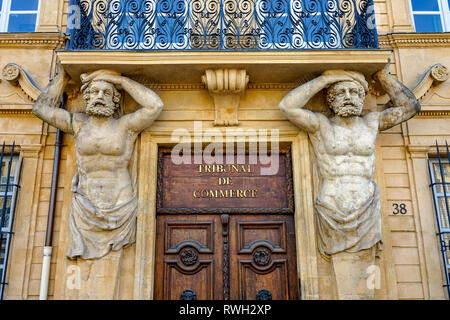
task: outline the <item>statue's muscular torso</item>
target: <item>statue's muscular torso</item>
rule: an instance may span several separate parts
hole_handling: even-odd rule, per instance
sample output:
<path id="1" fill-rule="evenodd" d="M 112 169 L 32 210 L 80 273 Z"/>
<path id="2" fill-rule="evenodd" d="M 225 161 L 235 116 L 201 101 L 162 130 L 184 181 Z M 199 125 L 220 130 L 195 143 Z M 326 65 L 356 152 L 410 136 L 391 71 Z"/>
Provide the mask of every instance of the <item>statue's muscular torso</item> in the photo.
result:
<path id="1" fill-rule="evenodd" d="M 319 129 L 315 132 L 309 134 L 316 154 L 318 166 L 322 180 L 319 195 L 325 203 L 333 204 L 337 208 L 347 214 L 363 206 L 373 195 L 375 186 L 373 181 L 375 158 L 375 147 L 378 130 L 378 114 L 374 112 L 363 117 L 358 117 L 342 126 L 335 118 L 329 119 L 324 115 L 317 113 L 320 123 Z"/>
<path id="2" fill-rule="evenodd" d="M 74 120 L 76 156 L 78 168 L 78 187 L 96 207 L 103 209 L 110 208 L 132 198 L 133 194 L 133 188 L 128 168 L 137 134 L 128 131 L 121 125 L 120 120 L 111 118 L 105 121 L 104 125 L 93 124 L 91 117 L 81 114 L 74 114 Z"/>

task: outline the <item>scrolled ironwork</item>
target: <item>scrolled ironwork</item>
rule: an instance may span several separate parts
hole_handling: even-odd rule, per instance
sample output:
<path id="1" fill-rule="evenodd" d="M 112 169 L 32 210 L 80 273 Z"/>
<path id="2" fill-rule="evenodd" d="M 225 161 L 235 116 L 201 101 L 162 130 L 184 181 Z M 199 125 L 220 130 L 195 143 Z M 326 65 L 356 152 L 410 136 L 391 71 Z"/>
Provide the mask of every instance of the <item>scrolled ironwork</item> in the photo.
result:
<path id="1" fill-rule="evenodd" d="M 68 50 L 294 50 L 311 49 L 378 48 L 377 34 L 374 19 L 373 0 L 71 0 L 71 4 L 79 7 L 75 12 L 80 15 L 79 19 L 80 23 L 69 30 L 71 38 Z"/>

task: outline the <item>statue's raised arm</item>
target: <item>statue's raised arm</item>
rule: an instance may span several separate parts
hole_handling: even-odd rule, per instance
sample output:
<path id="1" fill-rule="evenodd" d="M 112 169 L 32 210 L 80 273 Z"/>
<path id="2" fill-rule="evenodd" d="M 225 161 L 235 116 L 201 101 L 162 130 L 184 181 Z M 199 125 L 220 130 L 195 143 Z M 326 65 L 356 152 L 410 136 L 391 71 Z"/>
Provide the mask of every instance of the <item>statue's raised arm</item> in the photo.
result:
<path id="1" fill-rule="evenodd" d="M 389 72 L 390 63 L 388 63 L 384 69 L 380 71 L 375 75 L 375 79 L 378 80 L 382 87 L 390 97 L 394 106 L 383 111 L 380 115 L 379 126 L 379 130 L 382 131 L 389 129 L 413 117 L 420 112 L 421 108 L 420 104 L 412 92 L 405 86 L 401 83 L 393 76 Z"/>
<path id="2" fill-rule="evenodd" d="M 324 89 L 328 88 L 335 83 L 343 81 L 353 81 L 352 77 L 348 75 L 329 73 L 331 74 L 324 74 L 304 84 L 288 93 L 282 100 L 279 105 L 279 107 L 287 116 L 289 120 L 295 124 L 301 129 L 309 133 L 313 133 L 319 129 L 319 120 L 317 116 L 314 112 L 304 109 L 303 109 L 312 97 Z"/>
<path id="3" fill-rule="evenodd" d="M 56 76 L 50 80 L 47 86 L 39 96 L 33 106 L 32 111 L 34 115 L 53 126 L 67 133 L 73 134 L 73 129 L 71 123 L 71 119 L 72 115 L 66 110 L 59 108 L 60 102 L 64 89 L 68 82 L 69 78 L 60 64 L 58 64 Z"/>
<path id="4" fill-rule="evenodd" d="M 68 79 L 61 66 L 58 66 L 58 73 L 38 98 L 33 108 L 33 113 L 42 120 L 66 132 L 74 135 L 74 139 L 77 170 L 72 181 L 71 189 L 73 193 L 68 222 L 69 246 L 67 252 L 67 257 L 80 263 L 79 259 L 99 261 L 86 263 L 90 266 L 83 269 L 88 273 L 83 275 L 83 288 L 91 288 L 97 284 L 97 273 L 107 269 L 113 274 L 119 274 L 123 249 L 135 241 L 138 200 L 130 164 L 138 135 L 141 131 L 150 126 L 160 113 L 163 106 L 161 99 L 150 89 L 112 70 L 103 69 L 81 75 L 81 92 L 85 105 L 82 112 L 72 113 L 57 107 Z M 121 90 L 125 91 L 142 107 L 135 112 L 123 115 Z M 114 293 L 114 281 L 102 283 L 112 290 L 104 289 L 101 297 L 111 299 Z"/>
<path id="5" fill-rule="evenodd" d="M 154 93 L 151 89 L 147 88 L 143 85 L 126 77 L 107 72 L 100 70 L 83 77 L 83 82 L 89 83 L 94 80 L 97 82 L 106 82 L 115 85 L 119 89 L 125 90 L 142 108 L 134 112 L 121 117 L 120 121 L 128 130 L 139 133 L 140 132 L 151 125 L 154 120 L 158 117 L 163 107 L 163 103 L 158 95 Z"/>
<path id="6" fill-rule="evenodd" d="M 294 124 L 307 132 L 314 150 L 319 177 L 315 202 L 315 210 L 317 214 L 318 246 L 319 251 L 325 258 L 329 258 L 333 268 L 339 299 L 374 299 L 374 291 L 367 286 L 364 271 L 375 264 L 375 252 L 381 248 L 382 236 L 379 190 L 374 177 L 375 169 L 376 139 L 379 131 L 385 130 L 411 118 L 420 111 L 420 106 L 414 94 L 389 73 L 389 64 L 374 76 L 391 98 L 394 106 L 382 112 L 370 112 L 363 116 L 363 111 L 366 97 L 369 92 L 369 85 L 362 73 L 349 70 L 328 70 L 319 77 L 291 91 L 280 103 L 280 108 Z M 302 109 L 310 99 L 325 88 L 326 104 L 333 114 L 328 117 Z"/>

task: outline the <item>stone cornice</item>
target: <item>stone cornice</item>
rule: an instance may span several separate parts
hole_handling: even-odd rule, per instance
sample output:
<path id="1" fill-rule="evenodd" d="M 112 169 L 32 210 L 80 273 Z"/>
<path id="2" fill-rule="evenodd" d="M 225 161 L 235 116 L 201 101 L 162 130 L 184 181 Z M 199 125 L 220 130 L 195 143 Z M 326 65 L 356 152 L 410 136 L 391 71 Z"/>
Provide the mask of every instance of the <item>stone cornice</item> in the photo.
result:
<path id="1" fill-rule="evenodd" d="M 383 35 L 379 35 L 379 44 L 380 48 L 384 49 L 402 47 L 446 47 L 450 46 L 450 33 L 446 33 L 442 32 L 443 33 L 392 33 Z"/>
<path id="2" fill-rule="evenodd" d="M 292 83 L 304 78 L 314 78 L 329 69 L 350 69 L 358 70 L 368 76 L 378 71 L 385 66 L 391 54 L 391 50 L 323 50 L 311 51 L 307 50 L 289 51 L 264 51 L 228 52 L 194 51 L 184 52 L 162 51 L 158 52 L 150 51 L 129 52 L 119 51 L 67 51 L 57 50 L 58 57 L 69 76 L 79 85 L 80 74 L 98 69 L 110 69 L 118 72 L 127 77 L 138 77 L 147 76 L 150 83 L 199 83 L 206 69 L 216 69 L 220 68 L 233 69 L 245 69 L 252 82 L 257 83 L 267 82 Z"/>
<path id="3" fill-rule="evenodd" d="M 436 147 L 429 146 L 423 145 L 408 145 L 407 148 L 411 158 L 414 159 L 426 159 L 428 155 L 434 151 L 435 151 Z"/>
<path id="4" fill-rule="evenodd" d="M 143 84 L 147 87 L 153 90 L 159 90 L 164 91 L 169 90 L 203 90 L 207 87 L 203 84 L 160 84 L 148 83 L 142 80 L 142 82 L 131 77 L 129 77 Z M 253 83 L 249 82 L 247 88 L 247 89 L 262 90 L 291 90 L 297 87 L 303 83 Z"/>
<path id="5" fill-rule="evenodd" d="M 38 158 L 39 154 L 40 150 L 41 151 L 43 146 L 40 144 L 21 144 L 20 147 L 21 154 L 22 154 L 24 158 Z"/>
<path id="6" fill-rule="evenodd" d="M 65 40 L 67 37 L 64 33 L 50 32 L 32 32 L 30 33 L 0 33 L 0 48 L 10 47 L 13 48 L 37 48 L 50 49 L 54 50 L 63 48 Z"/>

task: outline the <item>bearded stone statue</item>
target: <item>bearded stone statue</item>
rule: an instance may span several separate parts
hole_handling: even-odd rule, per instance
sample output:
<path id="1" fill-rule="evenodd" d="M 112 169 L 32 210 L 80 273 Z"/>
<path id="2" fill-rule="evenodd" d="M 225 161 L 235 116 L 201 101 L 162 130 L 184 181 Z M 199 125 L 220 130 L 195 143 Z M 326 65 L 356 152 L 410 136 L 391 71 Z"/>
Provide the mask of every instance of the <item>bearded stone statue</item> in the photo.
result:
<path id="1" fill-rule="evenodd" d="M 410 119 L 420 111 L 420 105 L 412 92 L 389 73 L 389 63 L 385 68 L 376 74 L 374 78 L 390 97 L 394 106 L 379 112 L 370 112 L 362 116 L 363 107 L 369 87 L 364 75 L 355 71 L 335 70 L 327 71 L 317 78 L 293 90 L 280 102 L 279 107 L 295 125 L 307 132 L 315 153 L 320 181 L 319 190 L 314 203 L 318 219 L 318 244 L 321 255 L 331 260 L 336 281 L 339 299 L 374 299 L 374 289 L 367 283 L 368 271 L 375 263 L 375 252 L 382 240 L 379 191 L 374 177 L 376 137 L 379 131 L 384 131 Z M 326 90 L 326 103 L 334 115 L 330 118 L 319 112 L 314 112 L 304 109 L 309 100 L 324 89 Z"/>
<path id="2" fill-rule="evenodd" d="M 67 258 L 87 261 L 84 288 L 85 295 L 80 298 L 97 298 L 101 299 L 112 298 L 115 291 L 123 248 L 127 245 L 135 241 L 137 209 L 137 197 L 128 168 L 138 134 L 151 125 L 161 112 L 163 104 L 160 98 L 151 90 L 140 84 L 113 71 L 101 70 L 81 75 L 82 86 L 81 90 L 86 106 L 85 112 L 72 114 L 65 110 L 57 107 L 65 87 L 69 79 L 60 65 L 58 72 L 38 98 L 32 109 L 34 114 L 41 119 L 65 132 L 74 136 L 77 171 L 73 178 L 72 185 L 73 195 L 68 225 L 70 245 L 67 254 Z M 121 94 L 120 90 L 124 90 L 143 108 L 123 116 L 121 106 Z"/>

